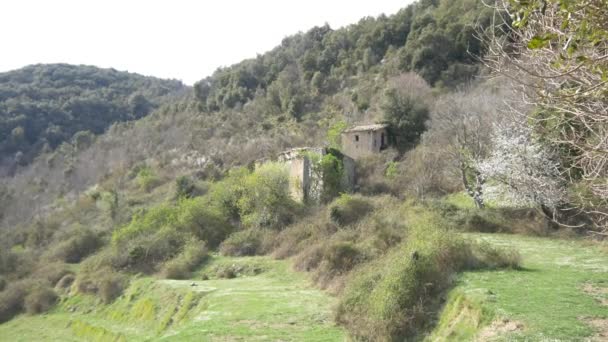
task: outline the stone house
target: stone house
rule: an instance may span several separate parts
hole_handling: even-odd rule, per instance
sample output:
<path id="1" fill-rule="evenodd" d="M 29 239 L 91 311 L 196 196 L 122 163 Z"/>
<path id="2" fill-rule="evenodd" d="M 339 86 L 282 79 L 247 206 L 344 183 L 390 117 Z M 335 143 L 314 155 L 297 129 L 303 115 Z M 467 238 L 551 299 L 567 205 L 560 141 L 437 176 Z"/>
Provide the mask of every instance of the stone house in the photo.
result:
<path id="1" fill-rule="evenodd" d="M 388 125 L 382 124 L 372 124 L 370 125 L 362 125 L 353 127 L 342 132 L 341 137 L 341 142 L 344 154 L 354 159 L 356 159 L 377 153 L 389 147 Z"/>
<path id="2" fill-rule="evenodd" d="M 324 185 L 322 175 L 318 174 L 315 169 L 314 161 L 312 157 L 316 155 L 320 158 L 331 152 L 326 148 L 316 148 L 306 147 L 304 148 L 296 148 L 283 152 L 278 156 L 277 161 L 283 163 L 287 166 L 290 178 L 290 192 L 293 199 L 300 202 L 316 202 L 320 201 Z M 341 186 L 345 191 L 352 191 L 355 183 L 355 164 L 353 159 L 345 155 L 340 156 L 343 167 Z"/>

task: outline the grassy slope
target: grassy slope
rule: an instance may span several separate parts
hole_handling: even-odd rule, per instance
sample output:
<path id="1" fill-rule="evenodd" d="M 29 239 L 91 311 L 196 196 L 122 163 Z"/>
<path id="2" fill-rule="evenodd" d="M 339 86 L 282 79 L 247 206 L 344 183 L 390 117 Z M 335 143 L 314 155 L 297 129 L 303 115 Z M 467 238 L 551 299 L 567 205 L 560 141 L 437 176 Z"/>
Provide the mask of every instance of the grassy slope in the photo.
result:
<path id="1" fill-rule="evenodd" d="M 204 340 L 289 340 L 342 341 L 345 333 L 333 324 L 330 315 L 334 299 L 311 287 L 304 275 L 291 271 L 287 263 L 263 257 L 251 258 L 215 258 L 199 273 L 214 273 L 210 271 L 219 264 L 253 264 L 264 272 L 254 276 L 240 277 L 234 279 L 190 280 L 181 281 L 141 278 L 133 282 L 125 294 L 109 306 L 100 306 L 90 296 L 74 296 L 62 303 L 52 313 L 41 316 L 21 316 L 0 326 L 0 340 L 11 341 L 54 340 L 68 341 L 75 340 L 169 340 L 173 341 Z M 191 286 L 193 282 L 198 286 Z"/>
<path id="2" fill-rule="evenodd" d="M 500 340 L 557 340 L 562 341 L 581 340 L 594 336 L 595 330 L 585 323 L 584 319 L 589 317 L 608 318 L 608 306 L 602 305 L 596 298 L 582 290 L 585 284 L 592 284 L 600 288 L 608 288 L 608 255 L 599 251 L 596 247 L 586 245 L 582 242 L 497 234 L 475 234 L 471 236 L 494 244 L 513 247 L 519 250 L 523 258 L 523 269 L 486 272 L 467 272 L 460 276 L 458 285 L 451 293 L 437 328 L 430 340 L 442 340 L 448 338 L 455 340 L 471 340 L 478 334 L 481 328 L 496 319 L 506 319 L 523 323 L 523 328 L 505 332 L 492 338 Z"/>

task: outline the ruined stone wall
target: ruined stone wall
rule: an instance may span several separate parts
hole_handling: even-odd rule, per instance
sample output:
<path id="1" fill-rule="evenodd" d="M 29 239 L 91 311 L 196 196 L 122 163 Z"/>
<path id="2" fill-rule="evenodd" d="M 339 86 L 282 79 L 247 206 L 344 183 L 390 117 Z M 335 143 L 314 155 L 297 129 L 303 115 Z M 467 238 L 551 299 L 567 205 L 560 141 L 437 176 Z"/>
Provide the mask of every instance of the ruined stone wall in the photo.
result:
<path id="1" fill-rule="evenodd" d="M 290 193 L 293 199 L 300 202 L 319 202 L 323 191 L 323 177 L 315 167 L 309 157 L 312 154 L 316 154 L 321 158 L 327 154 L 326 148 L 297 148 L 282 153 L 278 156 L 277 161 L 283 163 L 287 166 L 290 178 Z M 355 161 L 351 158 L 345 155 L 342 160 L 344 171 L 342 177 L 342 186 L 345 191 L 353 191 L 355 183 Z"/>

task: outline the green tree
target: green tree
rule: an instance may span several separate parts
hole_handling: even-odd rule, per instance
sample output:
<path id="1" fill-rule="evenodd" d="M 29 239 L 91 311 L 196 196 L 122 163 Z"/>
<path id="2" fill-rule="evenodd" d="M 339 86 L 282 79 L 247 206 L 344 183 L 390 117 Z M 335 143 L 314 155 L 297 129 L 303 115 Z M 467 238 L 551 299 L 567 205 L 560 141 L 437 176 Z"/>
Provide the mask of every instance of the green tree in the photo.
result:
<path id="1" fill-rule="evenodd" d="M 425 123 L 429 116 L 429 109 L 427 105 L 419 99 L 405 94 L 400 94 L 398 90 L 393 88 L 388 88 L 385 93 L 382 108 L 384 115 L 383 122 L 389 125 L 390 134 L 394 137 L 396 147 L 402 152 L 416 144 L 419 140 L 421 135 L 425 130 Z"/>

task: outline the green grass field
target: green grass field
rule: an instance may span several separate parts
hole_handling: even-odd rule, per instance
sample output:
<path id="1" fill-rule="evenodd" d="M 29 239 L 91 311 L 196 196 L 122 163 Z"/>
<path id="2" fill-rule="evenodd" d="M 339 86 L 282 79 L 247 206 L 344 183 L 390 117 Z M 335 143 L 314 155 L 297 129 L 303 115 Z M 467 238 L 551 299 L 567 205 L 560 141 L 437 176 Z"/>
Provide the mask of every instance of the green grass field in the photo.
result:
<path id="1" fill-rule="evenodd" d="M 453 289 L 438 326 L 431 340 L 471 340 L 476 337 L 485 340 L 528 341 L 584 341 L 593 338 L 602 339 L 597 329 L 587 322 L 591 319 L 608 319 L 607 292 L 608 286 L 608 255 L 596 247 L 579 241 L 559 240 L 511 235 L 489 234 L 470 234 L 472 238 L 519 250 L 523 258 L 522 269 L 464 273 L 459 278 L 457 287 Z"/>
<path id="2" fill-rule="evenodd" d="M 346 332 L 333 324 L 331 311 L 336 299 L 313 287 L 305 274 L 292 271 L 289 263 L 265 257 L 228 258 L 215 256 L 189 280 L 160 280 L 148 277 L 136 278 L 124 294 L 111 305 L 101 305 L 93 296 L 79 295 L 67 297 L 52 312 L 38 316 L 22 315 L 0 326 L 0 341 L 127 341 L 150 340 L 193 341 L 345 341 Z M 592 245 L 577 241 L 495 234 L 467 234 L 471 238 L 518 249 L 523 257 L 522 269 L 469 272 L 459 275 L 455 288 L 450 292 L 436 328 L 426 340 L 437 341 L 469 341 L 473 340 L 524 341 L 584 341 L 603 338 L 590 320 L 605 322 L 608 317 L 608 255 Z M 217 278 L 218 270 L 226 268 L 236 269 L 237 278 L 223 279 Z"/>
<path id="3" fill-rule="evenodd" d="M 124 295 L 109 306 L 99 305 L 93 297 L 79 295 L 69 298 L 48 314 L 39 316 L 22 315 L 0 326 L 0 340 L 5 341 L 121 341 L 153 340 L 182 341 L 253 341 L 257 340 L 286 341 L 344 341 L 345 332 L 334 324 L 331 317 L 331 308 L 336 299 L 312 287 L 305 275 L 291 270 L 289 264 L 283 261 L 275 261 L 265 257 L 239 258 L 216 257 L 201 270 L 199 274 L 212 272 L 215 267 L 230 264 L 252 266 L 260 274 L 229 279 L 193 280 L 157 280 L 150 278 L 141 278 L 134 281 Z"/>

